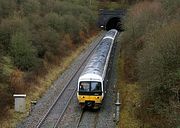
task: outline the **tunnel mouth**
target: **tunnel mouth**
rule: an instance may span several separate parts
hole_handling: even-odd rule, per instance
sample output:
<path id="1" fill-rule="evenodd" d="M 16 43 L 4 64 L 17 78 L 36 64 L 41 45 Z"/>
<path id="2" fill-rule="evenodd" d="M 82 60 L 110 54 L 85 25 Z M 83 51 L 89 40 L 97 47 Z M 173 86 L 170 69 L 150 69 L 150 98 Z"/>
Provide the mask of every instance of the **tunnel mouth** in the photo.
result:
<path id="1" fill-rule="evenodd" d="M 106 30 L 115 29 L 119 31 L 122 31 L 122 26 L 120 18 L 116 17 L 111 18 L 107 23 L 106 26 Z"/>

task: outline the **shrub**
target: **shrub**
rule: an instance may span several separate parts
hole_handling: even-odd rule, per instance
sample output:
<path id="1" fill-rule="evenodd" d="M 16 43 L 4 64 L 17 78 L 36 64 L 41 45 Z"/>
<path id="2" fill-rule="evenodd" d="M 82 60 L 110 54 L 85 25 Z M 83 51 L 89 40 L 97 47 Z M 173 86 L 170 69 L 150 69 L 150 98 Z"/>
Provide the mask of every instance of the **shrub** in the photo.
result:
<path id="1" fill-rule="evenodd" d="M 1 115 L 0 113 L 0 120 L 1 120 L 0 122 L 4 120 L 4 117 L 8 115 L 8 112 L 7 112 L 10 106 L 11 107 L 13 105 L 12 100 L 13 102 L 12 97 L 12 95 L 11 90 L 9 86 L 9 78 L 13 68 L 13 65 L 11 61 L 10 57 L 6 57 L 2 56 L 0 61 L 0 96 L 1 100 L 0 101 L 0 109 L 1 107 L 0 111 Z"/>
<path id="2" fill-rule="evenodd" d="M 58 46 L 59 42 L 60 38 L 61 40 L 60 34 L 57 33 L 54 29 L 50 28 L 47 28 L 43 30 L 38 31 L 40 32 L 39 35 L 41 38 L 40 37 L 40 41 L 39 45 L 42 46 L 45 51 L 44 51 L 46 55 L 47 50 L 48 51 L 51 52 L 51 53 L 56 55 L 57 53 L 58 55 L 59 48 Z"/>
<path id="3" fill-rule="evenodd" d="M 18 32 L 16 33 L 12 36 L 10 50 L 11 54 L 13 57 L 14 63 L 19 69 L 26 70 L 31 70 L 36 67 L 37 61 L 36 55 L 35 52 L 36 52 L 31 43 L 29 40 L 28 35 L 27 35 L 22 32 Z"/>
<path id="4" fill-rule="evenodd" d="M 13 98 L 12 100 L 12 95 L 13 94 L 9 93 L 9 88 L 5 88 L 4 86 L 3 89 L 1 85 L 0 87 L 0 98 L 1 96 L 0 105 L 0 109 L 1 107 L 0 111 L 1 115 L 0 113 L 0 122 L 5 120 L 7 119 L 3 117 L 6 117 L 8 114 L 8 110 L 11 105 L 12 108 L 13 102 L 12 104 Z"/>
<path id="5" fill-rule="evenodd" d="M 70 54 L 73 50 L 79 46 L 74 44 L 79 44 L 87 38 L 91 31 L 88 30 L 95 27 L 96 14 L 94 10 L 95 10 L 96 6 L 94 4 L 96 0 L 93 0 L 90 6 L 83 0 L 18 0 L 14 1 L 10 0 L 0 0 L 0 84 L 3 86 L 0 86 L 0 98 L 3 98 L 7 96 L 7 99 L 3 99 L 2 101 L 7 102 L 5 105 L 0 103 L 0 108 L 8 108 L 12 105 L 9 102 L 13 100 L 8 96 L 12 96 L 11 92 L 22 92 L 27 90 L 34 85 L 36 86 L 38 81 L 37 76 L 43 77 L 48 71 L 51 64 L 59 64 L 62 57 Z M 23 86 L 24 82 L 25 82 L 27 86 Z M 96 31 L 93 28 L 92 31 Z M 17 69 L 14 71 L 12 70 Z"/>
<path id="6" fill-rule="evenodd" d="M 179 33 L 180 35 L 179 27 L 180 29 L 180 24 L 172 24 L 154 32 L 147 37 L 146 46 L 138 55 L 138 67 L 139 81 L 142 85 L 142 90 L 144 98 L 143 97 L 143 102 L 149 102 L 144 111 L 144 112 L 148 114 L 150 118 L 157 116 L 161 116 L 162 117 L 160 121 L 158 123 L 155 119 L 151 124 L 157 127 L 174 127 L 178 121 L 178 116 L 173 113 L 177 113 L 176 106 L 178 102 L 175 98 L 179 89 L 180 85 L 179 84 L 180 77 L 179 72 L 180 68 L 180 46 L 179 42 L 180 40 Z M 166 125 L 163 124 L 165 123 Z"/>
<path id="7" fill-rule="evenodd" d="M 2 43 L 4 49 L 3 49 L 5 53 L 8 53 L 10 45 L 11 35 L 15 33 L 17 31 L 27 31 L 29 23 L 28 22 L 24 17 L 24 19 L 18 16 L 14 15 L 13 17 L 10 17 L 6 19 L 3 19 L 0 25 L 0 43 Z"/>
<path id="8" fill-rule="evenodd" d="M 23 77 L 24 76 L 23 72 L 17 69 L 13 71 L 10 76 L 10 86 L 11 92 L 12 94 L 17 93 L 25 93 L 25 89 Z"/>
<path id="9" fill-rule="evenodd" d="M 0 83 L 4 83 L 5 84 L 9 82 L 9 77 L 11 73 L 12 72 L 14 67 L 13 64 L 12 60 L 11 60 L 10 56 L 2 56 L 1 58 L 0 56 L 1 61 L 0 59 Z"/>
<path id="10" fill-rule="evenodd" d="M 161 0 L 165 10 L 167 13 L 167 15 L 174 15 L 174 13 L 178 12 L 178 9 L 180 5 L 180 1 L 178 0 Z"/>
<path id="11" fill-rule="evenodd" d="M 29 15 L 33 13 L 38 13 L 40 10 L 40 5 L 39 1 L 35 0 L 27 0 L 29 1 L 24 1 L 22 5 L 22 10 L 25 15 Z"/>
<path id="12" fill-rule="evenodd" d="M 122 47 L 127 50 L 125 50 L 125 56 L 126 54 L 125 63 L 125 73 L 126 77 L 129 81 L 133 82 L 137 80 L 137 72 L 135 66 L 136 68 L 136 56 L 138 52 L 139 51 L 143 48 L 144 44 L 144 39 L 145 35 L 152 32 L 159 27 L 160 27 L 164 24 L 161 22 L 163 13 L 162 11 L 161 4 L 158 2 L 152 2 L 144 1 L 146 2 L 139 3 L 133 6 L 134 7 L 130 9 L 126 17 L 123 22 L 124 22 L 124 28 L 126 32 L 124 33 L 122 41 Z"/>
<path id="13" fill-rule="evenodd" d="M 5 0 L 0 0 L 0 19 L 5 17 L 9 17 L 8 16 L 13 14 L 14 9 L 16 9 L 16 5 L 15 1 L 9 0 L 7 0 L 3 1 Z"/>
<path id="14" fill-rule="evenodd" d="M 47 22 L 48 26 L 49 26 L 58 32 L 62 32 L 63 30 L 63 22 L 62 17 L 61 17 L 56 13 L 48 13 L 45 17 L 45 21 Z"/>
<path id="15" fill-rule="evenodd" d="M 172 1 L 169 0 L 165 1 L 155 1 L 149 2 L 145 1 L 135 5 L 129 10 L 125 19 L 124 26 L 126 31 L 122 36 L 123 40 L 122 44 L 123 48 L 122 49 L 125 54 L 125 77 L 128 77 L 127 82 L 139 82 L 141 89 L 141 102 L 139 106 L 139 110 L 137 115 L 146 126 L 162 128 L 177 127 L 180 122 L 178 118 L 179 112 L 178 108 L 179 106 L 178 96 L 180 75 L 179 76 L 180 58 L 180 48 L 179 41 L 180 27 L 178 15 L 178 1 Z M 168 2 L 171 6 L 169 9 Z"/>

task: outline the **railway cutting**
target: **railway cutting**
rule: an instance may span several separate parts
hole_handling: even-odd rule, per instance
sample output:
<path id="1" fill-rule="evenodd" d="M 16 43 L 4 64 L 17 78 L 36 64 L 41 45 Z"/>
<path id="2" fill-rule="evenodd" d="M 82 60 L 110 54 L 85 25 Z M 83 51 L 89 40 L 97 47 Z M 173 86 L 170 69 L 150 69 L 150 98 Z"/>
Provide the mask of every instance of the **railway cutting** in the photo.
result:
<path id="1" fill-rule="evenodd" d="M 85 127 L 89 128 L 110 127 L 114 126 L 113 119 L 113 111 L 114 113 L 113 104 L 114 104 L 112 88 L 109 86 L 106 87 L 107 91 L 107 94 L 103 97 L 105 97 L 104 103 L 102 103 L 102 107 L 99 109 L 95 110 L 87 108 L 87 110 L 80 107 L 79 104 L 76 94 L 78 85 L 78 80 L 81 74 L 87 65 L 94 53 L 96 53 L 97 48 L 100 44 L 103 37 L 104 37 L 105 33 L 103 31 L 97 38 L 89 47 L 86 51 L 84 51 L 70 67 L 58 80 L 54 82 L 54 85 L 37 104 L 33 110 L 30 116 L 24 120 L 21 124 L 18 125 L 18 128 L 22 128 L 26 127 L 31 128 L 50 128 L 48 127 L 55 128 L 71 128 L 75 127 L 80 128 L 85 128 Z M 110 72 L 110 70 L 111 65 L 107 70 L 107 74 L 112 74 Z M 108 117 L 111 119 L 106 119 L 107 116 L 102 116 L 105 115 L 109 113 Z M 104 83 L 108 84 L 111 82 L 107 81 L 104 81 Z M 112 63 L 112 59 L 110 59 L 110 66 Z M 114 52 L 114 47 L 112 47 L 112 52 Z M 107 123 L 102 123 L 103 119 Z M 109 58 L 113 58 L 111 54 Z M 111 76 L 107 75 L 106 77 L 110 77 Z M 111 100 L 112 101 L 107 101 L 107 100 Z M 111 98 L 113 99 L 109 99 L 109 97 Z M 107 103 L 110 102 L 110 104 Z"/>

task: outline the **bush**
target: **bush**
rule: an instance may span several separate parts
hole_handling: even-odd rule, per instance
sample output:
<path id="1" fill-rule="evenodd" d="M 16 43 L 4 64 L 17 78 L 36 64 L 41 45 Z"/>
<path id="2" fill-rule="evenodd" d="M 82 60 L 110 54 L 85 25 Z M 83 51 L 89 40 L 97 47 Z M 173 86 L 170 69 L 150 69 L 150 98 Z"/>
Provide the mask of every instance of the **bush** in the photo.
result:
<path id="1" fill-rule="evenodd" d="M 22 5 L 22 10 L 25 15 L 29 15 L 33 13 L 38 13 L 40 10 L 40 5 L 39 1 L 35 0 L 27 0 L 29 1 L 24 1 Z"/>
<path id="2" fill-rule="evenodd" d="M 142 122 L 146 126 L 162 128 L 177 127 L 179 122 L 178 116 L 180 111 L 178 110 L 179 104 L 178 97 L 178 92 L 180 88 L 179 82 L 180 78 L 179 71 L 180 63 L 180 46 L 179 41 L 180 27 L 178 15 L 178 10 L 177 6 L 178 2 L 173 1 L 166 0 L 168 1 L 155 1 L 149 2 L 145 1 L 135 5 L 129 10 L 125 19 L 124 26 L 126 31 L 122 36 L 123 40 L 122 45 L 122 49 L 125 54 L 125 75 L 127 82 L 137 82 L 141 88 L 141 102 L 137 111 L 137 115 Z M 171 4 L 170 11 L 168 9 L 167 3 Z"/>
<path id="3" fill-rule="evenodd" d="M 50 28 L 46 28 L 46 29 L 40 31 L 40 35 L 41 39 L 40 40 L 41 46 L 43 46 L 45 50 L 45 52 L 48 51 L 52 53 L 53 54 L 57 55 L 59 50 L 60 50 L 58 46 L 59 46 L 60 41 L 61 37 L 54 29 Z"/>
<path id="4" fill-rule="evenodd" d="M 38 81 L 37 77 L 43 77 L 48 71 L 51 64 L 59 64 L 62 58 L 68 55 L 84 41 L 90 34 L 96 30 L 88 31 L 92 28 L 95 28 L 95 20 L 97 14 L 95 12 L 96 6 L 94 0 L 92 0 L 91 7 L 83 0 L 18 0 L 14 1 L 10 0 L 0 0 L 0 86 L 0 98 L 9 97 L 1 101 L 7 102 L 1 105 L 2 102 L 0 103 L 0 107 L 2 111 L 2 107 L 7 108 L 12 105 L 9 101 L 13 100 L 8 96 L 12 96 L 12 92 L 17 92 L 21 93 L 27 90 L 34 85 L 36 86 Z M 25 82 L 27 86 L 23 86 Z"/>
<path id="5" fill-rule="evenodd" d="M 29 25 L 28 21 L 24 18 L 24 19 L 18 16 L 14 16 L 16 15 L 13 16 L 2 20 L 2 21 L 0 25 L 0 43 L 2 44 L 3 48 L 3 52 L 5 52 L 7 54 L 9 50 L 11 38 L 11 35 L 15 33 L 17 31 L 27 31 L 29 26 L 27 25 Z"/>
<path id="6" fill-rule="evenodd" d="M 16 9 L 16 5 L 15 1 L 9 0 L 7 0 L 3 1 L 5 0 L 0 0 L 0 21 L 2 17 L 3 18 L 8 17 L 8 16 L 13 14 L 14 9 Z"/>
<path id="7" fill-rule="evenodd" d="M 11 54 L 13 57 L 14 63 L 19 69 L 23 70 L 27 70 L 27 71 L 31 70 L 36 67 L 37 63 L 37 60 L 35 52 L 36 52 L 34 48 L 32 46 L 31 42 L 29 40 L 28 36 L 22 32 L 18 32 L 16 33 L 12 36 L 10 50 Z"/>
<path id="8" fill-rule="evenodd" d="M 1 115 L 0 113 L 0 122 L 5 120 L 7 119 L 3 117 L 6 117 L 8 115 L 8 111 L 9 107 L 12 107 L 13 103 L 12 104 L 13 100 L 11 93 L 9 93 L 9 88 L 2 88 L 2 86 L 0 86 L 0 98 L 1 96 L 0 105 L 0 109 L 1 107 L 0 111 Z"/>
<path id="9" fill-rule="evenodd" d="M 159 27 L 161 27 L 162 23 L 161 22 L 163 13 L 162 11 L 161 4 L 158 2 L 150 2 L 144 1 L 146 2 L 139 3 L 133 6 L 134 7 L 130 9 L 126 17 L 123 22 L 125 31 L 126 31 L 123 36 L 122 48 L 126 49 L 125 52 L 126 57 L 125 60 L 126 65 L 125 68 L 125 75 L 127 79 L 131 82 L 133 82 L 137 80 L 137 71 L 135 67 L 136 67 L 136 60 L 138 51 L 139 51 L 143 48 L 144 44 L 144 39 L 145 35 L 152 32 Z"/>
<path id="10" fill-rule="evenodd" d="M 156 31 L 150 35 L 149 35 L 147 40 L 146 42 L 146 46 L 138 55 L 138 67 L 139 81 L 143 86 L 141 87 L 143 87 L 142 91 L 145 98 L 143 98 L 143 102 L 145 102 L 150 101 L 149 105 L 147 105 L 145 111 L 149 114 L 147 115 L 152 114 L 150 117 L 157 115 L 157 116 L 161 115 L 162 119 L 160 122 L 156 122 L 156 120 L 153 121 L 152 124 L 157 127 L 173 127 L 178 124 L 176 124 L 178 120 L 178 116 L 173 114 L 177 112 L 176 109 L 177 106 L 172 103 L 173 102 L 178 103 L 178 99 L 174 99 L 176 96 L 180 86 L 179 83 L 180 77 L 179 73 L 180 69 L 180 46 L 179 42 L 180 40 L 179 33 L 180 35 L 179 27 L 180 29 L 180 24 L 172 24 L 164 28 Z M 166 122 L 166 125 L 163 124 Z"/>
<path id="11" fill-rule="evenodd" d="M 178 0 L 162 0 L 162 3 L 166 12 L 167 12 L 167 15 L 174 15 L 177 11 L 178 13 L 178 9 L 180 5 L 180 1 Z"/>
<path id="12" fill-rule="evenodd" d="M 9 86 L 10 82 L 9 84 L 9 78 L 13 68 L 13 65 L 11 61 L 10 57 L 6 57 L 2 56 L 0 59 L 0 99 L 1 97 L 0 104 L 0 109 L 1 107 L 0 111 L 1 115 L 0 113 L 0 120 L 1 120 L 0 122 L 4 120 L 4 117 L 8 115 L 8 114 L 7 110 L 8 112 L 9 107 L 12 107 L 13 103 L 11 102 L 13 102 L 11 90 Z M 0 57 L 2 55 L 1 53 Z"/>
<path id="13" fill-rule="evenodd" d="M 47 22 L 48 26 L 49 26 L 58 32 L 63 32 L 63 24 L 64 26 L 63 22 L 63 18 L 61 17 L 56 13 L 48 13 L 45 17 L 45 21 Z"/>

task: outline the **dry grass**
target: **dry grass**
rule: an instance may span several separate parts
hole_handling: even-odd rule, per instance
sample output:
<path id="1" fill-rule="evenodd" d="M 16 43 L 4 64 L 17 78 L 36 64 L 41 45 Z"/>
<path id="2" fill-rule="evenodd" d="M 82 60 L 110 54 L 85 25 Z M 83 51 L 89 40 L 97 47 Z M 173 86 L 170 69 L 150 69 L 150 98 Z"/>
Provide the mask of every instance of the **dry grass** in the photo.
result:
<path id="1" fill-rule="evenodd" d="M 142 126 L 141 122 L 137 119 L 135 113 L 135 109 L 138 105 L 138 104 L 140 97 L 139 86 L 136 84 L 127 84 L 125 79 L 124 68 L 124 53 L 121 53 L 121 56 L 119 60 L 118 69 L 119 74 L 118 85 L 118 89 L 120 93 L 120 95 L 122 106 L 121 104 L 120 122 L 118 127 L 121 128 L 140 128 L 140 126 Z"/>
<path id="2" fill-rule="evenodd" d="M 22 120 L 27 116 L 29 115 L 30 108 L 31 106 L 30 102 L 33 100 L 37 100 L 42 97 L 42 96 L 46 91 L 49 87 L 51 87 L 53 81 L 57 79 L 59 75 L 63 73 L 77 56 L 90 44 L 95 37 L 95 36 L 86 41 L 86 43 L 70 53 L 70 55 L 63 59 L 59 65 L 50 66 L 49 69 L 48 73 L 43 77 L 38 78 L 38 82 L 36 82 L 40 84 L 33 86 L 33 88 L 30 88 L 28 95 L 27 93 L 26 102 L 26 112 L 24 113 L 18 113 L 13 110 L 14 109 L 9 109 L 9 117 L 7 117 L 7 120 L 2 122 L 0 125 L 0 128 L 12 128 L 16 127 L 16 124 Z"/>
<path id="3" fill-rule="evenodd" d="M 138 3 L 134 6 L 133 7 L 130 11 L 130 14 L 135 17 L 137 18 L 141 18 L 142 15 L 147 12 L 158 13 L 160 13 L 162 11 L 161 4 L 159 1 L 155 1 L 151 2 L 149 1 L 146 1 Z"/>
<path id="4" fill-rule="evenodd" d="M 119 128 L 140 128 L 141 124 L 142 125 L 140 121 L 137 118 L 135 114 L 136 112 L 136 108 L 138 105 L 139 100 L 138 102 L 140 96 L 139 95 L 138 88 L 139 88 L 137 84 L 124 84 L 119 86 L 121 86 L 120 93 L 121 91 L 121 95 L 122 103 L 121 110 L 120 121 Z"/>
<path id="5" fill-rule="evenodd" d="M 176 0 L 165 0 L 167 1 L 159 0 L 152 1 L 144 1 L 136 4 L 130 8 L 126 16 L 124 24 L 126 32 L 125 31 L 121 40 L 122 44 L 122 50 L 124 53 L 124 59 L 122 56 L 119 64 L 121 73 L 119 81 L 119 89 L 121 92 L 122 103 L 121 118 L 120 126 L 118 126 L 122 128 L 137 127 L 144 127 L 142 128 L 153 127 L 164 128 L 177 127 L 179 123 L 179 117 L 177 116 L 180 112 L 176 109 L 179 103 L 174 103 L 175 101 L 174 97 L 177 97 L 176 91 L 171 91 L 180 89 L 176 86 L 179 85 L 177 71 L 178 73 L 179 51 L 179 38 L 178 34 L 180 29 L 179 25 L 179 12 L 178 14 L 180 2 Z M 139 98 L 142 101 L 138 101 Z M 136 79 L 133 81 L 129 80 Z M 170 103 L 173 102 L 174 104 Z"/>

